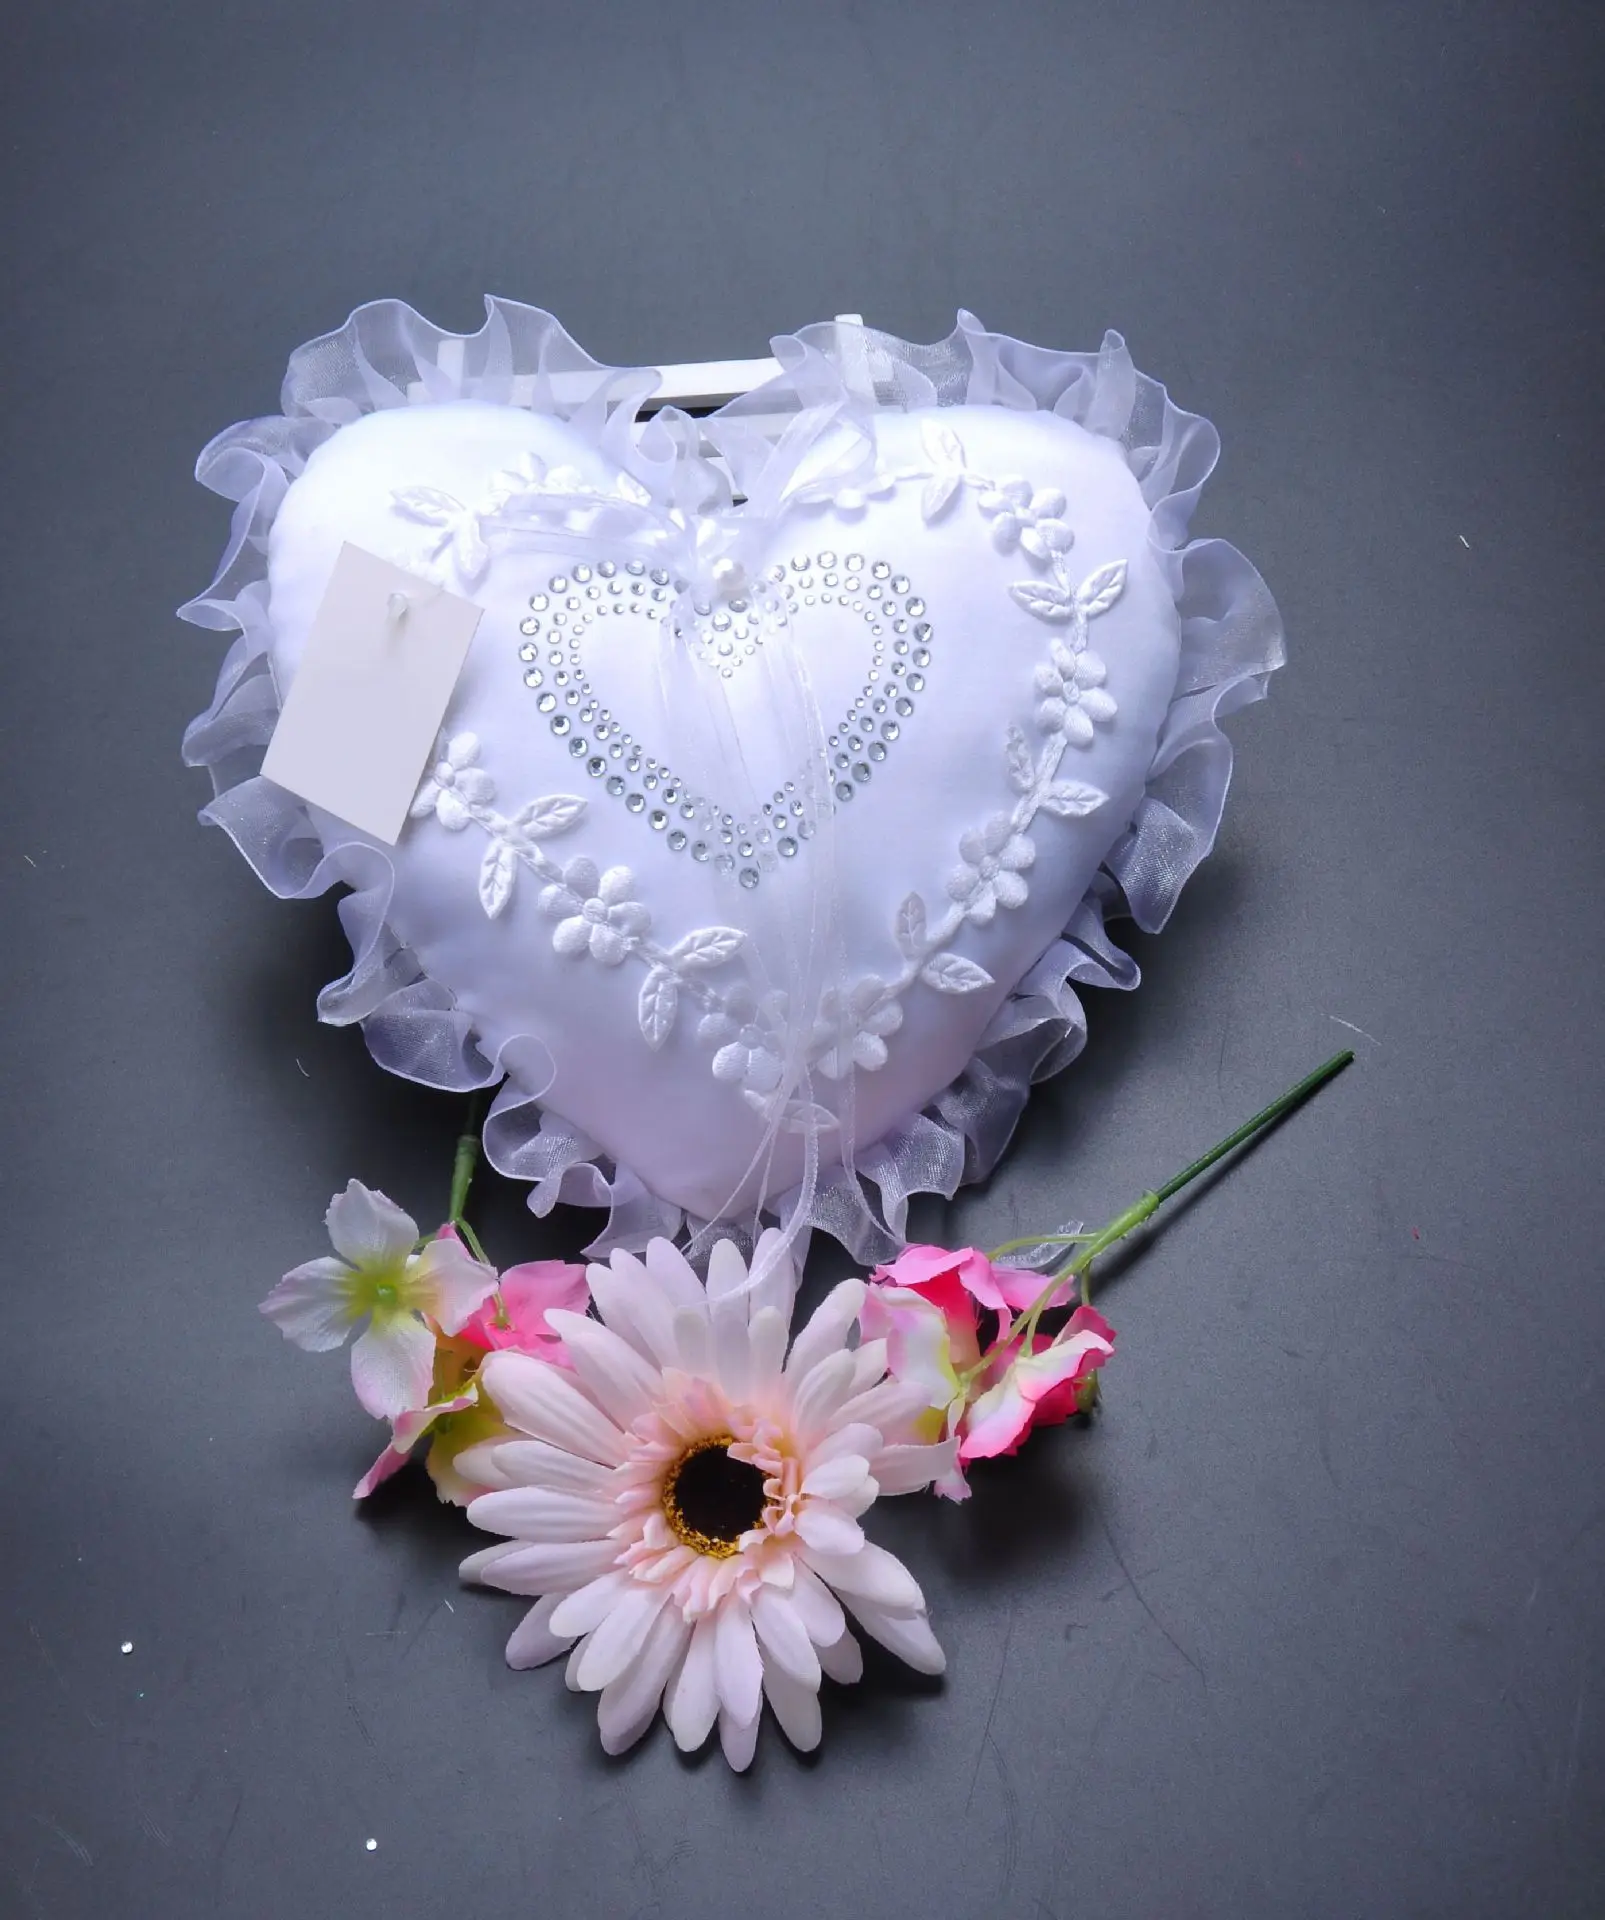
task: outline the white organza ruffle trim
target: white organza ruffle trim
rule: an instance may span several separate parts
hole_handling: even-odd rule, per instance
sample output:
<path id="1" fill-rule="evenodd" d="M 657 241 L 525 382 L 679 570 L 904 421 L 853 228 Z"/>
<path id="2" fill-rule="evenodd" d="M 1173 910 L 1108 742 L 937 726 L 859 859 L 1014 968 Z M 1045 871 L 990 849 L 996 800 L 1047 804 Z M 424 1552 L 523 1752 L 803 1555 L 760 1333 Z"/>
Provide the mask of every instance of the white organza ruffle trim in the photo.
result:
<path id="1" fill-rule="evenodd" d="M 925 1109 L 858 1153 L 854 1172 L 823 1176 L 804 1224 L 827 1230 L 864 1262 L 888 1257 L 902 1242 L 910 1197 L 984 1177 L 1004 1152 L 1033 1084 L 1073 1061 L 1087 1039 L 1078 987 L 1134 988 L 1139 969 L 1109 936 L 1108 922 L 1124 915 L 1149 933 L 1163 927 L 1187 878 L 1212 848 L 1229 785 L 1233 751 L 1218 722 L 1266 693 L 1268 674 L 1283 662 L 1281 619 L 1257 571 L 1225 541 L 1185 541 L 1192 510 L 1220 450 L 1212 425 L 1173 406 L 1163 386 L 1138 372 L 1115 333 L 1095 355 L 1051 351 L 991 333 L 963 313 L 952 336 L 929 347 L 855 330 L 849 367 L 837 328 L 826 324 L 774 342 L 781 378 L 695 425 L 666 410 L 647 427 L 648 457 L 694 463 L 699 431 L 720 446 L 741 493 L 755 493 L 770 444 L 746 424 L 756 416 L 852 394 L 883 410 L 965 404 L 1048 410 L 1119 443 L 1151 512 L 1150 541 L 1177 605 L 1182 643 L 1177 681 L 1135 817 L 1062 932 L 1001 1006 L 965 1071 Z M 197 478 L 236 503 L 229 544 L 212 587 L 180 611 L 191 622 L 234 634 L 210 707 L 185 732 L 185 760 L 210 770 L 216 797 L 200 816 L 227 832 L 267 886 L 282 898 L 307 898 L 345 884 L 338 910 L 353 951 L 352 970 L 318 995 L 319 1018 L 334 1025 L 358 1022 L 379 1065 L 447 1091 L 503 1083 L 485 1124 L 486 1155 L 503 1174 L 534 1183 L 528 1204 L 542 1216 L 560 1201 L 610 1210 L 595 1253 L 701 1227 L 524 1090 L 516 1042 L 495 1059 L 481 1051 L 471 1022 L 389 929 L 393 866 L 380 848 L 349 844 L 327 854 L 303 804 L 258 776 L 279 708 L 268 666 L 267 537 L 286 490 L 314 448 L 348 422 L 377 409 L 468 398 L 515 404 L 562 417 L 617 457 L 651 375 L 600 367 L 541 310 L 489 298 L 485 326 L 469 337 L 437 329 L 400 301 L 373 302 L 291 356 L 278 416 L 230 427 L 200 455 Z M 596 389 L 579 404 L 558 397 L 584 385 L 552 376 L 596 372 Z"/>

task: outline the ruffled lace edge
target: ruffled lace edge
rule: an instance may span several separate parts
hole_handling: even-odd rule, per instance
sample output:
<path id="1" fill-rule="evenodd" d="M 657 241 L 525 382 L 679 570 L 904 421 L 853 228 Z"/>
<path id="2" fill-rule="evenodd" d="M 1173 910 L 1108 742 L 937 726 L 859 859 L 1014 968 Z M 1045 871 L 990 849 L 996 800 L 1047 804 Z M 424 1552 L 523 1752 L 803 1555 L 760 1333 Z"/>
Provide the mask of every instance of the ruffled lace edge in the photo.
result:
<path id="1" fill-rule="evenodd" d="M 1150 542 L 1176 603 L 1182 639 L 1177 681 L 1135 816 L 1062 932 L 1000 1007 L 965 1070 L 931 1103 L 822 1181 L 801 1225 L 828 1231 L 863 1262 L 886 1259 L 902 1245 L 910 1199 L 985 1177 L 1007 1148 L 1032 1086 L 1075 1060 L 1088 1032 L 1079 987 L 1135 988 L 1141 974 L 1108 930 L 1122 916 L 1151 933 L 1164 926 L 1187 879 L 1213 846 L 1230 782 L 1233 749 L 1219 722 L 1264 695 L 1283 654 L 1279 613 L 1256 569 L 1224 540 L 1185 541 L 1190 516 L 1220 452 L 1211 423 L 1174 406 L 1162 384 L 1138 372 L 1116 333 L 1094 354 L 1061 353 L 988 332 L 967 312 L 947 339 L 927 346 L 825 324 L 774 341 L 781 377 L 697 424 L 668 408 L 640 429 L 637 410 L 655 383 L 650 370 L 610 369 L 591 359 L 546 312 L 490 297 L 485 324 L 471 336 L 436 328 L 400 301 L 373 302 L 290 357 L 278 416 L 232 426 L 202 451 L 196 478 L 235 503 L 229 541 L 213 585 L 179 610 L 192 623 L 234 633 L 210 707 L 185 731 L 184 759 L 210 771 L 215 796 L 199 817 L 225 830 L 263 881 L 280 898 L 309 898 L 341 883 L 351 888 L 337 908 L 354 955 L 351 971 L 318 994 L 318 1017 L 331 1024 L 359 1023 L 379 1065 L 447 1092 L 503 1084 L 484 1126 L 486 1155 L 503 1174 L 532 1183 L 529 1207 L 543 1217 L 560 1202 L 609 1210 L 591 1254 L 694 1233 L 706 1225 L 653 1194 L 640 1178 L 525 1090 L 546 1080 L 538 1041 L 513 1039 L 493 1058 L 482 1049 L 472 1023 L 388 926 L 395 870 L 381 849 L 359 844 L 326 851 L 305 807 L 257 771 L 279 709 L 268 665 L 267 538 L 285 491 L 315 447 L 353 419 L 382 408 L 471 397 L 525 406 L 564 418 L 661 498 L 723 488 L 694 450 L 699 433 L 719 445 L 740 491 L 751 493 L 768 449 L 747 423 L 781 405 L 811 405 L 848 395 L 877 410 L 976 403 L 1049 411 L 1118 442 L 1150 510 Z M 772 1203 L 784 1217 L 793 1196 Z"/>

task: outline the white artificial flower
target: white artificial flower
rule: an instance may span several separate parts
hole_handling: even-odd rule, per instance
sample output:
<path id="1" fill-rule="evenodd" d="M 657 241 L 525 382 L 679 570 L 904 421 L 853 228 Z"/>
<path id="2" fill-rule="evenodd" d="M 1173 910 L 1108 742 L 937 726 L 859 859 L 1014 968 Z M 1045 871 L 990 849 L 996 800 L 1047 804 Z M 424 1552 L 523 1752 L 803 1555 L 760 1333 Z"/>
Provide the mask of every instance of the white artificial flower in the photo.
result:
<path id="1" fill-rule="evenodd" d="M 369 1323 L 352 1348 L 352 1381 L 360 1403 L 374 1416 L 393 1420 L 426 1402 L 434 1371 L 436 1335 L 425 1314 L 446 1334 L 455 1334 L 496 1287 L 497 1273 L 474 1259 L 453 1235 L 435 1237 L 418 1250 L 418 1230 L 413 1219 L 384 1195 L 354 1180 L 331 1201 L 325 1219 L 336 1257 L 318 1258 L 288 1272 L 260 1306 L 292 1343 L 310 1351 L 327 1351 L 342 1345 L 357 1323 L 367 1316 Z"/>
<path id="2" fill-rule="evenodd" d="M 476 765 L 480 749 L 478 737 L 469 731 L 447 738 L 443 735 L 436 749 L 436 758 L 411 805 L 410 815 L 422 819 L 433 813 L 444 827 L 457 832 L 469 825 L 473 809 L 494 799 L 495 787 L 491 777 Z"/>
<path id="3" fill-rule="evenodd" d="M 1114 699 L 1102 688 L 1107 672 L 1099 656 L 1083 649 L 1078 655 L 1056 639 L 1052 644 L 1052 663 L 1044 663 L 1036 669 L 1035 682 L 1040 699 L 1037 714 L 1039 727 L 1046 733 L 1062 732 L 1070 742 L 1086 746 L 1094 738 L 1094 722 L 1104 723 L 1113 718 L 1118 710 Z"/>
<path id="4" fill-rule="evenodd" d="M 635 883 L 629 868 L 613 867 L 599 875 L 594 862 L 581 856 L 564 867 L 562 882 L 544 888 L 539 902 L 544 913 L 559 920 L 551 936 L 554 950 L 572 958 L 587 954 L 604 966 L 617 966 L 629 955 L 635 937 L 646 933 L 652 924 L 649 909 L 631 897 Z"/>
<path id="5" fill-rule="evenodd" d="M 964 865 L 954 869 L 947 882 L 948 896 L 963 907 L 966 918 L 976 925 L 990 924 L 1000 906 L 1007 909 L 1019 908 L 1028 897 L 1028 885 L 1020 876 L 1035 863 L 1035 846 L 1029 837 L 1016 831 L 1011 815 L 999 812 L 981 830 L 967 830 L 960 838 L 959 849 Z"/>
<path id="6" fill-rule="evenodd" d="M 568 1652 L 568 1685 L 598 1694 L 602 1745 L 615 1754 L 641 1738 L 661 1707 L 678 1747 L 695 1750 L 717 1724 L 726 1759 L 739 1770 L 751 1762 L 764 1699 L 794 1746 L 810 1751 L 820 1739 L 820 1676 L 856 1681 L 863 1663 L 847 1617 L 922 1673 L 943 1671 L 919 1587 L 897 1558 L 867 1540 L 858 1522 L 879 1495 L 914 1491 L 952 1468 L 952 1446 L 910 1444 L 914 1419 L 926 1408 L 923 1388 L 887 1379 L 884 1341 L 847 1346 L 865 1294 L 863 1281 L 842 1281 L 786 1349 L 796 1275 L 772 1232 L 758 1242 L 752 1280 L 736 1246 L 726 1240 L 712 1250 L 706 1289 L 668 1241 L 653 1240 L 641 1261 L 621 1251 L 589 1274 L 600 1321 L 556 1309 L 548 1314 L 574 1370 L 509 1351 L 488 1355 L 480 1376 L 506 1422 L 525 1437 L 482 1445 L 459 1456 L 459 1470 L 492 1488 L 468 1506 L 474 1524 L 511 1537 L 464 1562 L 464 1576 L 536 1600 L 506 1647 L 510 1666 L 529 1668 Z"/>

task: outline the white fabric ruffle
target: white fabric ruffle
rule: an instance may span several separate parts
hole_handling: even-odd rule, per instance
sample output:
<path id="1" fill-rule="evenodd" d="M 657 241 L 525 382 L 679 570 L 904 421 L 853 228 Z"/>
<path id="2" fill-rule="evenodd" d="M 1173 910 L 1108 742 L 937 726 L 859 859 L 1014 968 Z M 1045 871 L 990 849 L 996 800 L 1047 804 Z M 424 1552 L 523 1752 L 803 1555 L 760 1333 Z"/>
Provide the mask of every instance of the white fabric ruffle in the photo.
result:
<path id="1" fill-rule="evenodd" d="M 1269 675 L 1283 660 L 1281 623 L 1269 591 L 1244 556 L 1222 540 L 1185 541 L 1189 519 L 1220 448 L 1211 423 L 1174 406 L 1162 385 L 1138 372 L 1113 332 L 1095 355 L 1051 351 L 988 332 L 963 312 L 950 338 L 927 347 L 855 330 L 847 365 L 838 328 L 826 324 L 774 342 L 781 378 L 696 424 L 669 409 L 638 431 L 637 406 L 653 385 L 649 371 L 603 369 L 541 310 L 490 298 L 485 326 L 471 336 L 449 334 L 397 301 L 374 302 L 291 356 L 277 416 L 230 427 L 201 453 L 196 477 L 236 504 L 229 543 L 213 585 L 180 611 L 190 622 L 234 634 L 211 705 L 185 732 L 185 760 L 210 770 L 216 796 L 200 817 L 225 829 L 266 885 L 281 898 L 306 898 L 344 884 L 339 913 L 353 950 L 352 970 L 318 995 L 318 1017 L 332 1024 L 360 1023 L 375 1060 L 403 1076 L 453 1092 L 503 1083 L 485 1124 L 486 1155 L 503 1174 L 534 1183 L 528 1204 L 541 1216 L 561 1201 L 610 1211 L 593 1253 L 701 1228 L 524 1090 L 516 1044 L 490 1058 L 450 993 L 431 980 L 387 924 L 394 872 L 382 848 L 349 843 L 328 854 L 303 804 L 257 773 L 279 709 L 268 662 L 267 537 L 287 488 L 316 447 L 350 421 L 375 410 L 474 397 L 560 416 L 647 477 L 672 473 L 688 507 L 723 483 L 696 449 L 699 433 L 718 446 L 740 494 L 760 493 L 774 448 L 755 419 L 848 392 L 882 410 L 977 404 L 1050 411 L 1118 443 L 1150 511 L 1149 541 L 1177 607 L 1182 642 L 1177 680 L 1137 810 L 1062 932 L 1002 1004 L 965 1070 L 931 1104 L 858 1151 L 854 1172 L 823 1176 L 803 1224 L 828 1230 L 864 1262 L 888 1257 L 902 1242 L 910 1197 L 984 1177 L 1006 1149 L 1032 1084 L 1072 1062 L 1087 1038 L 1079 987 L 1134 988 L 1139 970 L 1108 933 L 1122 915 L 1150 933 L 1163 927 L 1187 878 L 1213 846 L 1229 784 L 1233 753 L 1219 721 L 1265 694 Z M 594 390 L 576 402 L 558 375 L 596 374 Z"/>

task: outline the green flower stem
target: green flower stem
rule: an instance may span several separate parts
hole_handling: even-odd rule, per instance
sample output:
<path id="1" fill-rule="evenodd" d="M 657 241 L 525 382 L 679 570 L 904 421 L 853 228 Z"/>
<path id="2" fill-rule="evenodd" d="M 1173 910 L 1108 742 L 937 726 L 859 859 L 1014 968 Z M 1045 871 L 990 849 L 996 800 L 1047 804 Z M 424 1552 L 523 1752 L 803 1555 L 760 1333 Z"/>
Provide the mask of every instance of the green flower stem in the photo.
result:
<path id="1" fill-rule="evenodd" d="M 1015 1319 L 1006 1337 L 1009 1341 L 1031 1335 L 1054 1293 L 1067 1281 L 1079 1281 L 1082 1304 L 1090 1302 L 1090 1268 L 1097 1257 L 1147 1221 L 1161 1205 L 1226 1156 L 1311 1097 L 1323 1085 L 1354 1060 L 1354 1051 L 1343 1049 L 1158 1188 L 1147 1193 L 1085 1242 L 1075 1256 L 1055 1273 L 1039 1297 Z"/>
<path id="2" fill-rule="evenodd" d="M 466 1217 L 466 1204 L 481 1152 L 481 1130 L 488 1100 L 486 1092 L 481 1090 L 472 1097 L 464 1129 L 456 1144 L 450 1192 L 449 1221 L 463 1238 L 477 1261 L 489 1265 L 482 1245 Z"/>

